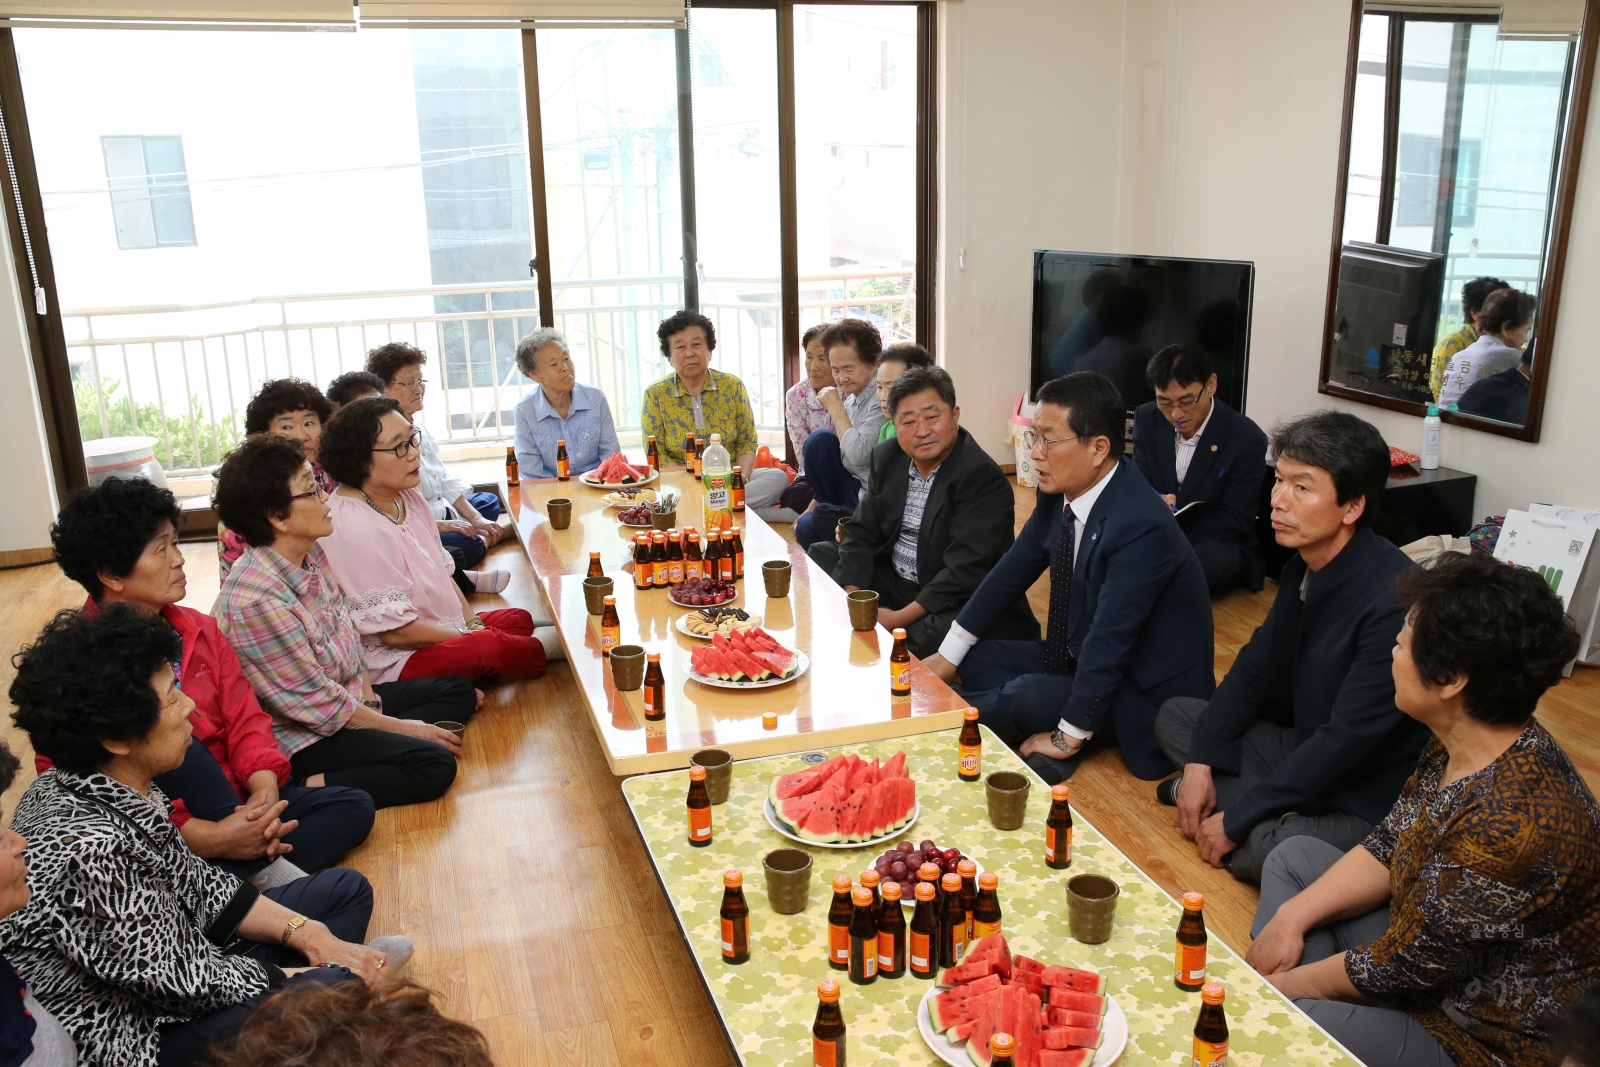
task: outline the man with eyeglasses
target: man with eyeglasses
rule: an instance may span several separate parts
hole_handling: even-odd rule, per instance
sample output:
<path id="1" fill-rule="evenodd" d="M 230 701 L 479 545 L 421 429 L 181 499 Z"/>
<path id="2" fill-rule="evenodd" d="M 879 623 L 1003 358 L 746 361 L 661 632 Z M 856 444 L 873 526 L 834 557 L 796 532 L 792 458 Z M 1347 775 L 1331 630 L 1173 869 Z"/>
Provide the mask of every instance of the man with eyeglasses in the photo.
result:
<path id="1" fill-rule="evenodd" d="M 1213 689 L 1213 628 L 1210 602 L 1200 565 L 1169 510 L 1130 460 L 1124 459 L 1125 407 L 1112 381 L 1094 372 L 1077 372 L 1041 385 L 1028 445 L 1040 480 L 1036 508 L 1011 548 L 987 576 L 954 621 L 938 653 L 924 662 L 938 677 L 951 682 L 960 667 L 961 689 L 985 723 L 1049 783 L 1062 781 L 1076 769 L 1075 757 L 1090 737 L 1116 738 L 1129 770 L 1148 781 L 1164 776 L 1172 766 L 1153 735 L 1160 704 L 1177 696 L 1208 697 Z M 995 640 L 989 634 L 1008 606 L 1048 570 L 1051 584 L 1046 636 L 1042 641 Z"/>
<path id="2" fill-rule="evenodd" d="M 1174 512 L 1201 565 L 1213 596 L 1241 584 L 1255 592 L 1263 587 L 1265 564 L 1254 526 L 1265 470 L 1267 437 L 1252 421 L 1216 397 L 1217 375 L 1207 354 L 1197 344 L 1168 345 L 1151 357 L 1145 376 L 1157 399 L 1137 408 L 1134 423 L 1134 460 L 1142 474 Z"/>

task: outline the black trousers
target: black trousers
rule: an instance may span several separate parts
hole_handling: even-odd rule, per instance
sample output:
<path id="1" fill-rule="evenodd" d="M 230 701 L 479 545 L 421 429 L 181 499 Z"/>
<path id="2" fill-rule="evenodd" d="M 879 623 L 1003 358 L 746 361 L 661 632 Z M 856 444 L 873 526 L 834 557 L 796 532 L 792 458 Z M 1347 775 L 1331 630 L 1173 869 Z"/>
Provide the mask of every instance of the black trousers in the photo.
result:
<path id="1" fill-rule="evenodd" d="M 301 779 L 323 773 L 327 786 L 346 786 L 367 792 L 376 808 L 418 803 L 438 798 L 450 787 L 456 774 L 456 758 L 440 744 L 388 731 L 346 728 L 295 753 L 290 759 L 294 774 Z M 450 676 L 373 684 L 387 715 L 433 723 L 451 720 L 466 723 L 476 710 L 476 694 L 471 680 Z"/>
<path id="2" fill-rule="evenodd" d="M 374 902 L 371 886 L 359 872 L 345 868 L 333 868 L 267 891 L 263 895 L 306 917 L 323 922 L 342 941 L 363 945 Z M 263 1000 L 282 987 L 270 989 L 230 1008 L 162 1029 L 157 1067 L 185 1067 L 206 1062 L 213 1042 L 226 1041 L 236 1035 Z M 282 968 L 314 966 L 322 961 L 308 961 L 298 953 L 279 944 L 253 943 L 242 954 Z M 316 967 L 286 981 L 331 983 L 359 979 L 344 967 Z"/>
<path id="3" fill-rule="evenodd" d="M 1219 541 L 1200 541 L 1192 544 L 1203 571 L 1211 595 L 1218 595 L 1244 582 L 1245 554 L 1237 545 Z"/>
<path id="4" fill-rule="evenodd" d="M 282 840 L 294 848 L 287 858 L 304 871 L 315 872 L 331 866 L 366 838 L 374 822 L 374 803 L 362 790 L 331 785 L 321 788 L 288 785 L 280 789 L 280 798 L 289 802 L 280 818 L 284 821 L 298 820 L 299 826 Z M 182 800 L 192 816 L 218 822 L 231 816 L 244 799 L 203 742 L 193 739 L 181 767 L 153 779 L 168 797 Z M 210 858 L 208 862 L 245 879 L 263 869 L 271 861 L 263 857 L 250 861 Z"/>

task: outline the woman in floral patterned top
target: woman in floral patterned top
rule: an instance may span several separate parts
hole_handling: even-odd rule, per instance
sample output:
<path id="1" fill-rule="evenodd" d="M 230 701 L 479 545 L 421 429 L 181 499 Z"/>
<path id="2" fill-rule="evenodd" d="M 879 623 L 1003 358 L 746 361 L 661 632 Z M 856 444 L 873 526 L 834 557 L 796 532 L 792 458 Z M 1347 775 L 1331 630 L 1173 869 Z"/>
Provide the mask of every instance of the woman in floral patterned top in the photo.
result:
<path id="1" fill-rule="evenodd" d="M 1393 653 L 1396 704 L 1435 733 L 1386 821 L 1347 855 L 1311 838 L 1291 838 L 1268 857 L 1248 961 L 1368 1065 L 1486 1067 L 1552 1063 L 1547 1029 L 1600 975 L 1600 807 L 1564 752 L 1533 716 L 1536 704 L 1577 651 L 1578 637 L 1558 598 L 1537 574 L 1480 556 L 1451 555 L 1402 575 L 1400 593 L 1410 608 Z"/>
<path id="2" fill-rule="evenodd" d="M 797 455 L 802 451 L 805 441 L 813 431 L 833 427 L 832 417 L 817 395 L 818 391 L 833 384 L 832 371 L 819 338 L 826 328 L 826 324 L 819 324 L 808 329 L 802 336 L 802 349 L 804 354 L 806 378 L 789 387 L 785 394 L 785 418 L 788 435 Z"/>

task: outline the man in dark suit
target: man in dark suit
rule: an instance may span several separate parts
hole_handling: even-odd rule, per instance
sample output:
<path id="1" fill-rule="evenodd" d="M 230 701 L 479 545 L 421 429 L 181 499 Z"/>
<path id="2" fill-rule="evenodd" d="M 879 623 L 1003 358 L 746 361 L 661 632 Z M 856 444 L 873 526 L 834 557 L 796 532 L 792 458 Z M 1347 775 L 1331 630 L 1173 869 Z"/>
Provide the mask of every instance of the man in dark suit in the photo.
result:
<path id="1" fill-rule="evenodd" d="M 1134 425 L 1134 459 L 1144 477 L 1178 514 L 1178 521 L 1198 557 L 1213 596 L 1241 583 L 1253 591 L 1262 589 L 1266 566 L 1253 528 L 1264 474 L 1267 439 L 1255 423 L 1216 397 L 1217 376 L 1206 353 L 1196 344 L 1165 346 L 1150 359 L 1145 376 L 1157 399 L 1137 408 Z"/>
<path id="2" fill-rule="evenodd" d="M 958 616 L 939 652 L 924 664 L 948 682 L 960 667 L 962 690 L 980 711 L 980 719 L 1051 783 L 1067 778 L 1076 767 L 1070 760 L 1091 736 L 1116 737 L 1129 769 L 1146 780 L 1161 777 L 1171 766 L 1154 739 L 1155 712 L 1173 696 L 1208 697 L 1213 690 L 1213 633 L 1210 600 L 1198 561 L 1172 516 L 1131 461 L 1124 459 L 1125 410 L 1120 394 L 1107 377 L 1079 371 L 1043 384 L 1029 440 L 1040 483 L 1035 510 L 1011 549 L 986 578 Z M 1052 578 L 1046 640 L 992 640 L 994 623 L 1048 569 Z"/>
<path id="3" fill-rule="evenodd" d="M 949 374 L 938 366 L 906 369 L 890 386 L 886 410 L 892 414 L 896 437 L 877 445 L 871 454 L 868 483 L 840 546 L 824 541 L 812 544 L 807 552 L 847 590 L 870 589 L 880 593 L 878 621 L 888 629 L 905 628 L 910 652 L 925 659 L 938 649 L 957 613 L 1013 542 L 1014 498 L 1008 480 L 993 459 L 960 426 L 955 389 Z M 996 624 L 997 630 L 1015 638 L 1038 638 L 1039 626 L 1024 595 L 1017 597 Z"/>
<path id="4" fill-rule="evenodd" d="M 1463 395 L 1457 406 L 1460 412 L 1516 425 L 1524 425 L 1530 392 L 1533 348 L 1531 344 L 1524 349 L 1520 365 L 1476 381 Z"/>
<path id="5" fill-rule="evenodd" d="M 1277 543 L 1299 552 L 1284 568 L 1273 605 L 1210 701 L 1177 698 L 1162 705 L 1155 729 L 1163 750 L 1184 774 L 1157 787 L 1158 800 L 1178 805 L 1182 829 L 1203 859 L 1244 879 L 1259 881 L 1262 865 L 1275 845 L 1293 836 L 1313 836 L 1348 851 L 1388 814 L 1430 731 L 1396 708 L 1391 653 L 1405 613 L 1394 591 L 1395 577 L 1413 564 L 1401 551 L 1368 529 L 1389 471 L 1389 450 L 1376 428 L 1348 412 L 1318 411 L 1281 426 L 1274 434 L 1275 475 L 1271 517 Z"/>

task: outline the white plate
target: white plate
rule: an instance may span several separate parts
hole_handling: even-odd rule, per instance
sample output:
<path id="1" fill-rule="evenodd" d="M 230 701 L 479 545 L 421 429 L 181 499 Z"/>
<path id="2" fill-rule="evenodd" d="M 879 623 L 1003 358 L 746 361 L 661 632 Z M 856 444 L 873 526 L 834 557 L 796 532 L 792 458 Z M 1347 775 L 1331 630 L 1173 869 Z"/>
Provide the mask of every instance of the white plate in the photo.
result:
<path id="1" fill-rule="evenodd" d="M 617 482 L 602 482 L 591 480 L 588 476 L 591 472 L 582 473 L 577 480 L 588 487 L 612 490 L 624 488 L 634 488 L 648 485 L 658 480 L 661 471 L 657 470 L 651 472 L 645 479 L 627 483 Z"/>
<path id="2" fill-rule="evenodd" d="M 626 528 L 642 530 L 653 529 L 653 522 L 639 524 L 624 522 L 619 522 L 619 526 Z"/>
<path id="3" fill-rule="evenodd" d="M 685 673 L 693 680 L 706 686 L 736 690 L 752 690 L 769 688 L 795 681 L 809 669 L 810 659 L 804 652 L 793 650 L 796 661 L 796 667 L 790 674 L 782 678 L 770 678 L 759 681 L 746 681 L 738 682 L 709 677 L 695 671 L 690 661 L 685 661 L 684 666 Z"/>
<path id="4" fill-rule="evenodd" d="M 688 627 L 688 620 L 693 611 L 679 617 L 675 627 L 682 633 L 696 640 L 709 641 L 713 639 L 712 635 L 704 635 L 695 632 Z M 752 627 L 759 627 L 762 623 L 761 616 L 746 612 L 752 616 L 748 621 L 748 625 Z M 716 605 L 720 607 L 729 605 Z"/>
<path id="5" fill-rule="evenodd" d="M 735 596 L 716 605 L 692 605 L 684 602 L 676 598 L 676 587 L 669 586 L 668 593 L 669 601 L 675 605 L 693 610 L 705 607 L 712 607 L 731 606 L 738 598 L 736 585 Z"/>
<path id="6" fill-rule="evenodd" d="M 966 1050 L 966 1042 L 954 1044 L 932 1027 L 928 1006 L 929 1000 L 943 991 L 935 986 L 928 989 L 918 1006 L 917 1017 L 919 1031 L 924 1041 L 940 1059 L 954 1067 L 976 1067 Z M 1108 1067 L 1120 1057 L 1126 1046 L 1128 1035 L 1128 1024 L 1123 1010 L 1114 998 L 1108 998 L 1107 1012 L 1102 1019 L 1102 1041 L 1092 1061 L 1092 1067 Z"/>
<path id="7" fill-rule="evenodd" d="M 904 825 L 882 836 L 858 842 L 823 842 L 802 837 L 793 830 L 790 824 L 777 814 L 769 795 L 764 802 L 764 815 L 771 826 L 782 835 L 808 846 L 836 849 L 848 849 L 871 848 L 895 841 L 911 829 L 920 817 L 920 799 L 915 803 L 911 819 Z"/>
<path id="8" fill-rule="evenodd" d="M 654 502 L 658 497 L 656 490 L 643 490 L 632 498 L 621 497 L 619 492 L 608 493 L 602 500 L 606 508 L 621 508 L 625 509 L 643 503 Z M 637 488 L 630 484 L 627 488 Z"/>

